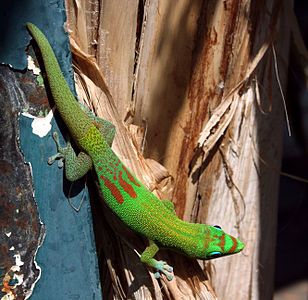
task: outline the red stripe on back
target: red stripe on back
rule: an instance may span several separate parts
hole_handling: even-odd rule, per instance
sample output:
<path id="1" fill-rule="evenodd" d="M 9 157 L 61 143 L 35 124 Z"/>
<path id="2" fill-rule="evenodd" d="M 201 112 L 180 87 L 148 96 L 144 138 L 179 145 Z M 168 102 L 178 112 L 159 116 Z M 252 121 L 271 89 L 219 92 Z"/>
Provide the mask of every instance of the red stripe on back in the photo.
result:
<path id="1" fill-rule="evenodd" d="M 124 199 L 121 193 L 118 189 L 115 184 L 114 184 L 107 178 L 102 175 L 100 177 L 103 181 L 105 186 L 109 189 L 112 195 L 120 205 L 121 204 L 124 202 Z"/>
<path id="2" fill-rule="evenodd" d="M 125 191 L 126 192 L 131 196 L 129 197 L 136 198 L 137 196 L 137 195 L 132 186 L 123 179 L 122 174 L 123 174 L 121 170 L 119 173 L 119 183 L 121 186 Z"/>
<path id="3" fill-rule="evenodd" d="M 130 181 L 136 185 L 136 186 L 140 187 L 140 185 L 135 179 L 132 175 L 124 165 L 122 165 L 122 167 Z"/>

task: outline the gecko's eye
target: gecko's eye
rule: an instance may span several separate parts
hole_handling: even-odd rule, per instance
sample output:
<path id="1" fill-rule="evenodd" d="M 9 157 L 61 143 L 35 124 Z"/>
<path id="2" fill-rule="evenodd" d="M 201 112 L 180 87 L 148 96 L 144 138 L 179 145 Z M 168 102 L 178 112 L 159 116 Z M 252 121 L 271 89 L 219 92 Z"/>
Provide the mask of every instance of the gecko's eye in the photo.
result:
<path id="1" fill-rule="evenodd" d="M 218 229 L 222 230 L 222 228 L 218 225 L 216 225 L 212 226 Z"/>
<path id="2" fill-rule="evenodd" d="M 210 259 L 219 257 L 223 254 L 222 253 L 218 251 L 214 251 L 210 253 L 207 255 L 207 258 L 211 258 Z"/>

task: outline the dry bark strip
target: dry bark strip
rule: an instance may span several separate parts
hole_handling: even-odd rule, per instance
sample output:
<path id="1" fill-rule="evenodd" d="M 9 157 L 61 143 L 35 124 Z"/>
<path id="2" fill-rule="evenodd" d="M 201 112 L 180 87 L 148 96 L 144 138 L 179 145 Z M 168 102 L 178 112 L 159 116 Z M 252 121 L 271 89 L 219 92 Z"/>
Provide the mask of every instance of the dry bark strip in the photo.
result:
<path id="1" fill-rule="evenodd" d="M 219 299 L 271 299 L 273 284 L 273 267 L 275 243 L 277 192 L 280 175 L 261 162 L 260 157 L 278 169 L 280 165 L 283 118 L 283 106 L 274 69 L 274 63 L 288 62 L 288 50 L 290 30 L 287 11 L 283 1 L 274 0 L 268 1 L 237 0 L 227 1 L 164 1 L 160 0 L 144 1 L 83 1 L 67 0 L 68 21 L 78 73 L 80 98 L 91 101 L 90 106 L 117 126 L 117 134 L 114 148 L 123 160 L 149 188 L 163 198 L 173 198 L 178 215 L 186 220 L 220 225 L 228 232 L 245 240 L 246 247 L 242 254 L 218 260 L 207 266 L 203 274 L 200 267 L 182 256 L 173 255 L 167 259 L 175 265 L 176 280 L 170 283 L 165 281 L 158 283 L 138 261 L 138 256 L 130 248 L 134 248 L 140 253 L 144 244 L 140 239 L 127 232 L 109 216 L 112 227 L 131 243 L 126 243 L 111 236 L 103 243 L 110 243 L 108 247 L 101 245 L 107 259 L 106 268 L 110 275 L 104 276 L 103 289 L 113 290 L 113 298 L 160 299 L 164 297 L 178 299 L 216 299 L 216 293 Z M 285 88 L 286 66 L 280 69 L 280 81 Z M 163 164 L 165 169 L 150 161 L 145 160 L 142 154 Z M 272 51 L 273 44 L 278 53 L 278 61 L 274 62 Z M 262 106 L 267 106 L 272 109 L 265 115 Z M 210 274 L 210 282 L 205 274 Z"/>

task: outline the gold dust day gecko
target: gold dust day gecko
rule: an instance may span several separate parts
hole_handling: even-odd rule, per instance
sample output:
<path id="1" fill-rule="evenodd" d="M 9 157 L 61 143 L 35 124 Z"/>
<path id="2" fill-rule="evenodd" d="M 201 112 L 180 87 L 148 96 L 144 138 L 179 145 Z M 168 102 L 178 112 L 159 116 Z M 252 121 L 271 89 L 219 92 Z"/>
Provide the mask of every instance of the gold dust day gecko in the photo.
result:
<path id="1" fill-rule="evenodd" d="M 46 71 L 48 82 L 56 107 L 65 123 L 73 140 L 79 148 L 80 152 L 77 156 L 69 142 L 64 148 L 60 146 L 57 133 L 53 134 L 58 153 L 49 158 L 49 164 L 53 163 L 57 159 L 65 160 L 65 173 L 68 180 L 74 181 L 80 178 L 93 168 L 96 174 L 100 189 L 104 199 L 113 212 L 131 229 L 149 240 L 149 244 L 141 255 L 140 260 L 156 270 L 155 277 L 159 278 L 163 273 L 170 281 L 173 277 L 173 269 L 164 261 L 158 261 L 154 257 L 160 248 L 172 249 L 193 258 L 207 260 L 240 252 L 244 248 L 244 244 L 238 239 L 224 232 L 220 227 L 186 222 L 176 216 L 172 202 L 167 200 L 161 201 L 142 184 L 120 160 L 111 148 L 112 143 L 115 133 L 115 127 L 109 122 L 86 112 L 76 100 L 65 80 L 53 51 L 45 35 L 33 24 L 27 22 L 27 27 L 39 47 Z"/>

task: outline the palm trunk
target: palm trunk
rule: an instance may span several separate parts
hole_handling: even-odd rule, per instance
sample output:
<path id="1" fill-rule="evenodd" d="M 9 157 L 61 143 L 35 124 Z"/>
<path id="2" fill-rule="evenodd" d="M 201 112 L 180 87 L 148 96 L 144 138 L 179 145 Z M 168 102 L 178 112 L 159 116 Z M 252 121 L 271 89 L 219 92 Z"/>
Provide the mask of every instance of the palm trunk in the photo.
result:
<path id="1" fill-rule="evenodd" d="M 94 107 L 100 115 L 112 121 L 118 127 L 115 149 L 126 163 L 146 185 L 163 198 L 170 198 L 174 201 L 177 213 L 183 220 L 220 225 L 227 232 L 242 239 L 247 245 L 242 253 L 205 264 L 201 263 L 204 274 L 199 266 L 182 256 L 172 254 L 175 267 L 176 282 L 170 283 L 163 281 L 163 292 L 153 277 L 145 274 L 146 270 L 137 263 L 136 255 L 117 239 L 110 238 L 112 249 L 118 253 L 116 261 L 108 260 L 110 276 L 104 277 L 103 288 L 109 291 L 113 281 L 113 298 L 161 299 L 163 295 L 176 298 L 193 299 L 231 299 L 272 299 L 279 173 L 282 145 L 283 105 L 278 80 L 285 91 L 290 26 L 283 1 L 215 1 L 144 1 L 85 1 L 82 7 L 74 6 L 67 0 L 67 8 L 72 41 L 80 47 L 75 52 L 75 60 L 82 73 L 81 78 L 86 84 Z M 129 236 L 133 247 L 143 249 L 140 240 Z M 141 158 L 140 152 L 164 165 L 168 172 L 152 160 Z M 86 62 L 86 54 L 94 55 L 95 62 Z M 102 245 L 104 253 L 110 258 L 106 245 Z M 144 131 L 146 143 L 141 140 Z M 86 98 L 85 94 L 80 90 L 81 97 Z M 281 71 L 277 77 L 277 65 Z M 80 59 L 82 50 L 85 58 Z M 108 96 L 102 97 L 101 90 Z M 126 129 L 121 122 L 126 121 Z M 132 285 L 136 288 L 132 293 Z"/>

